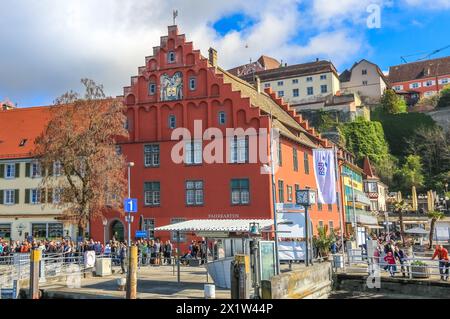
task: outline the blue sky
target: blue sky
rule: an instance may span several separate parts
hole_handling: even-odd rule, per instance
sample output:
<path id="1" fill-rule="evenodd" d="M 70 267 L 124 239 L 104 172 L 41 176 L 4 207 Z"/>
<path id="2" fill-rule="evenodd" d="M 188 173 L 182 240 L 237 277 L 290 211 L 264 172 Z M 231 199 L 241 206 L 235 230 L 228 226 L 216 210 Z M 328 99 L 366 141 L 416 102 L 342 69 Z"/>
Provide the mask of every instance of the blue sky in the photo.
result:
<path id="1" fill-rule="evenodd" d="M 122 94 L 122 88 L 130 84 L 130 78 L 144 62 L 144 57 L 152 54 L 152 47 L 159 45 L 160 36 L 167 32 L 167 25 L 172 24 L 172 9 L 179 9 L 177 23 L 180 29 L 206 57 L 209 46 L 217 48 L 220 64 L 226 69 L 257 59 L 262 53 L 291 64 L 313 61 L 316 57 L 331 60 L 340 72 L 349 67 L 356 61 L 365 58 L 379 65 L 382 70 L 387 71 L 389 66 L 401 63 L 400 56 L 406 56 L 420 52 L 425 53 L 407 57 L 407 61 L 414 61 L 437 49 L 450 45 L 449 29 L 450 13 L 450 0 L 274 0 L 233 0 L 221 1 L 195 0 L 191 1 L 175 0 L 166 1 L 156 0 L 73 0 L 69 1 L 49 0 L 4 0 L 1 7 L 9 15 L 3 15 L 0 21 L 0 29 L 10 32 L 0 32 L 2 47 L 0 55 L 0 100 L 8 98 L 20 106 L 49 105 L 56 97 L 70 89 L 80 90 L 80 78 L 87 77 L 104 84 L 107 93 L 113 96 Z M 368 28 L 367 19 L 372 13 L 366 10 L 375 4 L 380 13 L 380 28 Z M 450 47 L 431 57 L 450 56 Z"/>

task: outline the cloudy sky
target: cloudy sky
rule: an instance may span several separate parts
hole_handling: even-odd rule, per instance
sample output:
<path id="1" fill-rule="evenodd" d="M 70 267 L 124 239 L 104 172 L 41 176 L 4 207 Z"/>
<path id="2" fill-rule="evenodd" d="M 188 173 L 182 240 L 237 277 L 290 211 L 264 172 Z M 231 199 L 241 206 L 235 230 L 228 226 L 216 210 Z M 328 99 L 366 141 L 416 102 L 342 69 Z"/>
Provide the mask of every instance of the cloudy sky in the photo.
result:
<path id="1" fill-rule="evenodd" d="M 167 25 L 172 24 L 172 9 L 178 9 L 177 25 L 206 57 L 209 46 L 217 48 L 221 67 L 230 68 L 256 59 L 262 54 L 270 55 L 289 64 L 306 62 L 318 58 L 331 60 L 341 72 L 359 59 L 366 58 L 380 65 L 383 70 L 388 70 L 389 66 L 401 63 L 400 56 L 405 56 L 409 62 L 423 57 L 434 50 L 450 45 L 450 38 L 448 34 L 450 17 L 450 0 L 245 0 L 177 0 L 6 0 L 0 0 L 0 100 L 9 99 L 20 106 L 47 105 L 68 89 L 80 90 L 80 78 L 87 77 L 104 84 L 107 93 L 113 96 L 122 94 L 122 87 L 130 84 L 130 76 L 137 74 L 137 67 L 144 64 L 144 57 L 152 54 L 152 47 L 159 45 L 159 37 L 167 33 Z M 432 56 L 450 55 L 449 48 Z M 376 12 L 380 12 L 379 28 L 372 28 L 377 25 Z"/>

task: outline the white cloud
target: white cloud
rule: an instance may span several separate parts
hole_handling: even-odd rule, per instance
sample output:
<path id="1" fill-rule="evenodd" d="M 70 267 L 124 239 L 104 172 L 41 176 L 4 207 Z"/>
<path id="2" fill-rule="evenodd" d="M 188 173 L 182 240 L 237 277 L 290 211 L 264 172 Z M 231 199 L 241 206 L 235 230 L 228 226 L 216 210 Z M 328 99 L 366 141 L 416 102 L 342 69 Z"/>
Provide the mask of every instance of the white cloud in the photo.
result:
<path id="1" fill-rule="evenodd" d="M 51 0 L 3 0 L 0 39 L 2 46 L 0 65 L 0 99 L 8 97 L 22 105 L 28 105 L 39 99 L 50 104 L 52 99 L 67 90 L 79 88 L 79 78 L 90 77 L 103 84 L 110 95 L 122 94 L 122 87 L 129 85 L 130 77 L 137 73 L 137 68 L 144 64 L 144 57 L 152 54 L 152 47 L 159 45 L 160 36 L 167 34 L 167 25 L 172 24 L 172 9 L 178 9 L 179 13 L 177 20 L 180 30 L 205 55 L 211 45 L 219 51 L 219 63 L 226 68 L 245 63 L 251 58 L 256 60 L 262 53 L 290 63 L 311 61 L 317 57 L 332 60 L 336 66 L 351 62 L 359 55 L 370 50 L 370 46 L 364 42 L 365 27 L 361 24 L 367 15 L 366 6 L 374 2 L 386 4 L 387 0 L 281 0 L 277 1 L 263 0 L 232 0 L 220 1 L 198 0 L 185 1 L 181 0 L 164 1 L 158 0 L 73 0 L 69 1 Z M 222 36 L 212 28 L 212 24 L 220 18 L 240 11 L 255 22 L 243 30 L 230 32 Z M 308 40 L 297 41 L 298 34 L 310 36 Z M 417 0 L 402 0 L 416 5 Z M 353 28 L 343 22 L 352 23 Z M 440 2 L 449 2 L 445 0 L 434 0 Z"/>

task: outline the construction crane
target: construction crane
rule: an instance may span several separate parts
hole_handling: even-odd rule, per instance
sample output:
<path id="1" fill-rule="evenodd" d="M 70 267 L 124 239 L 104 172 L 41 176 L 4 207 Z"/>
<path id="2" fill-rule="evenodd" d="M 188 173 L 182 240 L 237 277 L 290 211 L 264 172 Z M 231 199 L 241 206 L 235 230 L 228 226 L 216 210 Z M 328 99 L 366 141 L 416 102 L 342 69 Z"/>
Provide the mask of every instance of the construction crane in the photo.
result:
<path id="1" fill-rule="evenodd" d="M 432 52 L 426 51 L 428 52 L 421 52 L 409 55 L 399 57 L 401 58 L 401 59 L 404 63 L 408 63 L 409 62 L 405 59 L 408 57 L 420 55 L 426 54 L 426 55 L 414 61 L 415 62 L 425 60 L 431 57 L 431 56 L 444 50 L 450 48 L 450 44 L 446 46 L 441 48 L 433 51 Z"/>

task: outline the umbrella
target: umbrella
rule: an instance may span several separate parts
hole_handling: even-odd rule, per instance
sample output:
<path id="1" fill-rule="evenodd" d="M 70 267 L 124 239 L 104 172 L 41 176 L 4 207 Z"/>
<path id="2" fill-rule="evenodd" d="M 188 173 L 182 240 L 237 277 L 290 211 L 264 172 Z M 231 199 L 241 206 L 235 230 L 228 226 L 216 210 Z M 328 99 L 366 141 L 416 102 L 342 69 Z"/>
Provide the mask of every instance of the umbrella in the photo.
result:
<path id="1" fill-rule="evenodd" d="M 418 204 L 416 188 L 415 186 L 412 186 L 412 211 L 417 211 L 418 209 Z"/>
<path id="2" fill-rule="evenodd" d="M 418 227 L 414 227 L 416 228 L 412 228 L 404 231 L 406 232 L 404 233 L 413 234 L 425 235 L 429 233 L 430 232 L 425 230 L 425 229 Z"/>

